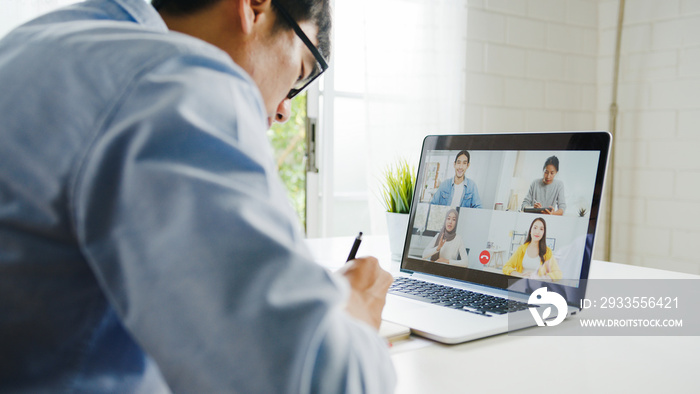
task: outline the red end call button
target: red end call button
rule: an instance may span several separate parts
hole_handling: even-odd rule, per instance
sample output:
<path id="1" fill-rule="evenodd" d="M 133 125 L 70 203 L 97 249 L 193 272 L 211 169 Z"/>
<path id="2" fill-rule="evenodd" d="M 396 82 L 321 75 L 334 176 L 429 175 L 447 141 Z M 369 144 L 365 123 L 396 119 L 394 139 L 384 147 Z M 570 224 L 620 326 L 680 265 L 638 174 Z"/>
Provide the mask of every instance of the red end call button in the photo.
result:
<path id="1" fill-rule="evenodd" d="M 491 256 L 489 252 L 485 250 L 480 253 L 479 258 L 480 263 L 484 265 L 488 264 L 490 262 Z"/>

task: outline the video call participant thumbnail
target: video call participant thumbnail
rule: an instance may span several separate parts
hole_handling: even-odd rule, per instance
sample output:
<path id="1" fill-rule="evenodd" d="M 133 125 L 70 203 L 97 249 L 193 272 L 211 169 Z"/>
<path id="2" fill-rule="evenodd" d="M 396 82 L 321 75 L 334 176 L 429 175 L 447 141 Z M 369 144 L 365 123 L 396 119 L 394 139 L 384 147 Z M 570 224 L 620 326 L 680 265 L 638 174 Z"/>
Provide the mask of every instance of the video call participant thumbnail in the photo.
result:
<path id="1" fill-rule="evenodd" d="M 525 243 L 516 250 L 503 268 L 503 274 L 525 278 L 556 281 L 562 279 L 562 273 L 559 267 L 551 249 L 546 244 L 546 221 L 542 218 L 537 218 L 531 223 Z"/>
<path id="2" fill-rule="evenodd" d="M 468 253 L 462 239 L 457 233 L 457 227 L 459 216 L 457 209 L 450 209 L 446 214 L 444 223 L 441 230 L 426 247 L 423 253 L 423 258 L 442 263 L 467 267 L 468 263 Z"/>
<path id="3" fill-rule="evenodd" d="M 523 201 L 522 209 L 529 208 L 546 208 L 540 213 L 558 215 L 563 215 L 566 208 L 564 185 L 560 180 L 555 179 L 559 169 L 559 160 L 555 155 L 547 158 L 543 167 L 543 177 L 535 179 L 531 184 L 527 194 Z"/>
<path id="4" fill-rule="evenodd" d="M 472 180 L 466 177 L 465 174 L 470 165 L 470 155 L 468 151 L 462 150 L 456 155 L 454 163 L 455 174 L 453 178 L 446 179 L 442 182 L 433 196 L 431 203 L 439 205 L 447 205 L 455 207 L 480 208 L 482 207 L 476 183 Z"/>

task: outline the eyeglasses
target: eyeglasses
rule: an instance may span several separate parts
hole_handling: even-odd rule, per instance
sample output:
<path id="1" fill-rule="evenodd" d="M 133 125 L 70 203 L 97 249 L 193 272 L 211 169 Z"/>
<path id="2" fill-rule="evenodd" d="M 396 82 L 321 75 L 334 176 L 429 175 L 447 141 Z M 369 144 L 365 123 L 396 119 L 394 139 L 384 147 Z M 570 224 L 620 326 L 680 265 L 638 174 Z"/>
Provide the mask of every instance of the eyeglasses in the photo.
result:
<path id="1" fill-rule="evenodd" d="M 291 99 L 302 91 L 328 69 L 328 64 L 321 54 L 306 35 L 295 20 L 291 16 L 276 0 L 272 0 L 272 4 L 276 7 L 280 14 L 291 26 L 297 35 L 312 53 L 317 63 L 308 77 L 298 81 L 295 84 L 288 93 L 287 98 Z"/>

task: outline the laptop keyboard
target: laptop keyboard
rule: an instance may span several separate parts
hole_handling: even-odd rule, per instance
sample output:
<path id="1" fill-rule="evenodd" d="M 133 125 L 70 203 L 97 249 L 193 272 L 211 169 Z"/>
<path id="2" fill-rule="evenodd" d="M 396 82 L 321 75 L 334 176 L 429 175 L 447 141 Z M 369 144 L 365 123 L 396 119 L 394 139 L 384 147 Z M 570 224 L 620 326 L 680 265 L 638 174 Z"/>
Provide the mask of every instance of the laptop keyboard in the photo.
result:
<path id="1" fill-rule="evenodd" d="M 396 277 L 389 290 L 389 293 L 446 307 L 456 309 L 488 316 L 492 314 L 500 315 L 514 312 L 537 306 L 500 297 L 493 296 L 443 285 L 436 284 L 410 278 L 400 277 Z"/>

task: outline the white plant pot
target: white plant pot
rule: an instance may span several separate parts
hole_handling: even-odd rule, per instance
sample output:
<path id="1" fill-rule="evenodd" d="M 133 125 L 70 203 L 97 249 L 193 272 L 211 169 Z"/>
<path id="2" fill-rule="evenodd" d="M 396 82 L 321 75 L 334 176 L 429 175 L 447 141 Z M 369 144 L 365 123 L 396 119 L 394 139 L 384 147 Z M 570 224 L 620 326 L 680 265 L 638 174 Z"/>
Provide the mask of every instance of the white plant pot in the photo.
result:
<path id="1" fill-rule="evenodd" d="M 408 225 L 409 214 L 386 212 L 388 234 L 389 238 L 391 255 L 391 260 L 400 261 L 403 251 Z"/>

